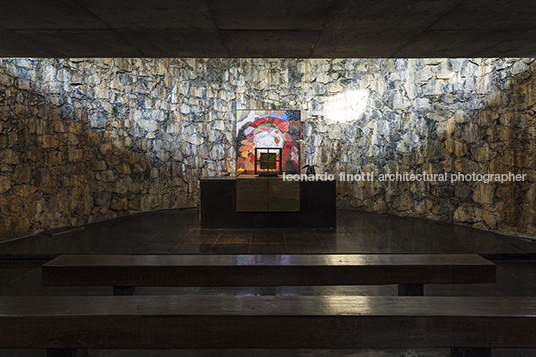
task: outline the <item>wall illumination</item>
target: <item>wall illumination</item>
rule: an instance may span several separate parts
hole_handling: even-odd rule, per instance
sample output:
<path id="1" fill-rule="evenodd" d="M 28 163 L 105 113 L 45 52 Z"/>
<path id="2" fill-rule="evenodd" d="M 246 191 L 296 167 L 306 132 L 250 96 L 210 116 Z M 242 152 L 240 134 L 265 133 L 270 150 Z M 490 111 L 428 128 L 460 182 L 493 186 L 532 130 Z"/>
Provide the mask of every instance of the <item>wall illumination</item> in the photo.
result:
<path id="1" fill-rule="evenodd" d="M 369 94 L 367 90 L 355 90 L 351 91 L 347 91 L 329 98 L 325 104 L 324 109 L 324 117 L 327 122 L 338 123 L 345 123 L 359 119 L 364 113 L 368 99 Z"/>

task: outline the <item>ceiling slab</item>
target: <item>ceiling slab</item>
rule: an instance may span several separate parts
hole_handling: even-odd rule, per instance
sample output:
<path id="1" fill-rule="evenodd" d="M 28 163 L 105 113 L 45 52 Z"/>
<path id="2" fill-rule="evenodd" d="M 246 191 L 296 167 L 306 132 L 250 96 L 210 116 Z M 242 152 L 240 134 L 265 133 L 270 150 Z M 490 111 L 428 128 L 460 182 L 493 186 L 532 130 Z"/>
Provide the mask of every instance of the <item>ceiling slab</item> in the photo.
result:
<path id="1" fill-rule="evenodd" d="M 337 0 L 320 0 L 298 1 L 280 0 L 258 1 L 230 0 L 210 0 L 208 1 L 216 26 L 222 30 L 288 30 L 319 31 L 323 29 L 323 25 L 329 18 L 331 11 L 337 5 Z"/>
<path id="2" fill-rule="evenodd" d="M 58 57 L 62 58 L 71 57 L 144 57 L 143 53 L 132 46 L 114 31 L 110 29 L 100 30 L 91 29 L 89 30 L 34 30 L 18 31 L 17 33 L 27 41 L 36 44 L 38 50 L 30 49 L 31 53 L 37 52 L 41 53 L 42 49 L 47 49 L 47 53 L 53 53 L 53 56 L 30 56 L 33 57 Z"/>
<path id="3" fill-rule="evenodd" d="M 379 32 L 393 32 L 393 31 L 418 33 L 433 25 L 444 16 L 449 13 L 464 0 L 436 0 L 432 1 L 428 0 L 422 1 L 417 0 L 409 1 L 375 0 L 363 0 L 361 1 L 348 1 L 339 6 L 332 12 L 329 20 L 326 24 L 326 30 L 342 30 L 355 33 L 376 31 Z"/>
<path id="4" fill-rule="evenodd" d="M 306 58 L 311 57 L 311 52 L 320 35 L 320 31 L 232 31 L 221 31 L 221 39 L 229 54 L 229 57 L 274 57 L 293 58 L 291 57 Z"/>
<path id="5" fill-rule="evenodd" d="M 187 57 L 220 58 L 229 57 L 226 49 L 220 40 L 219 35 L 215 30 L 213 31 L 198 29 L 129 29 L 125 30 L 119 30 L 118 34 L 141 53 L 141 57 Z"/>
<path id="6" fill-rule="evenodd" d="M 497 57 L 498 52 L 497 49 L 500 48 L 500 44 L 509 39 L 512 35 L 517 37 L 518 33 L 509 33 L 499 30 L 477 30 L 473 31 L 463 30 L 454 30 L 436 31 L 430 30 L 422 33 L 396 52 L 392 57 L 412 58 L 429 57 L 428 53 L 448 53 L 452 57 Z"/>
<path id="7" fill-rule="evenodd" d="M 345 31 L 331 31 L 327 33 L 324 32 L 314 49 L 312 57 L 323 58 L 347 58 L 351 57 L 366 58 L 386 58 L 391 57 L 401 49 L 405 44 L 410 43 L 416 35 L 415 33 L 368 31 L 355 32 Z"/>
<path id="8" fill-rule="evenodd" d="M 536 1 L 528 1 L 506 0 L 500 1 L 478 0 L 472 0 L 470 1 L 464 1 L 438 21 L 431 28 L 431 30 L 521 30 L 534 29 L 536 9 Z"/>
<path id="9" fill-rule="evenodd" d="M 32 30 L 67 29 L 105 29 L 109 27 L 99 18 L 94 16 L 83 7 L 76 2 L 71 0 L 56 0 L 52 1 L 32 0 L 22 0 L 18 1 L 0 1 L 0 28 L 15 30 L 19 30 L 23 29 Z"/>
<path id="10" fill-rule="evenodd" d="M 114 29 L 197 29 L 216 30 L 213 19 L 206 2 L 201 0 L 182 0 L 178 1 L 162 0 L 78 0 L 77 2 L 90 13 L 104 22 L 110 27 Z"/>
<path id="11" fill-rule="evenodd" d="M 536 0 L 275 0 L 256 2 L 241 0 L 63 0 L 52 1 L 31 0 L 0 1 L 0 56 L 35 57 L 284 57 L 312 58 L 369 57 L 536 57 Z"/>
<path id="12" fill-rule="evenodd" d="M 58 57 L 58 53 L 57 49 L 53 49 L 46 45 L 31 38 L 27 38 L 16 33 L 16 32 L 0 29 L 0 57 L 25 57 L 30 53 L 41 54 L 34 57 Z"/>
<path id="13" fill-rule="evenodd" d="M 494 54 L 486 57 L 524 57 L 530 58 L 531 57 L 535 57 L 534 50 L 536 47 L 536 30 L 532 30 L 528 31 L 522 32 L 515 34 L 514 33 L 516 40 L 512 42 L 511 38 L 504 39 L 503 41 L 493 48 L 489 49 L 490 53 Z M 511 55 L 515 53 L 515 56 Z"/>

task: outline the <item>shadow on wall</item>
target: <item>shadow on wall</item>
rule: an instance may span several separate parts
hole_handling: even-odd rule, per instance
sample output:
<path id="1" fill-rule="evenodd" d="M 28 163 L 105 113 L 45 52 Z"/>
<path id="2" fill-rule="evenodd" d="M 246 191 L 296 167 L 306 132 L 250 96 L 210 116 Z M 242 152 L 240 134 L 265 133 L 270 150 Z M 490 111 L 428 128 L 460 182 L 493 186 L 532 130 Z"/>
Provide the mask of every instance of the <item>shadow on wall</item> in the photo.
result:
<path id="1" fill-rule="evenodd" d="M 344 161 L 344 150 L 334 147 L 319 158 L 325 166 L 337 166 L 336 171 L 356 172 L 354 166 L 365 172 L 374 172 L 374 182 L 339 182 L 339 205 L 343 207 L 421 217 L 472 226 L 477 228 L 536 237 L 536 165 L 536 75 L 536 62 L 527 60 L 525 66 L 521 60 L 507 68 L 489 66 L 483 60 L 478 69 L 486 74 L 480 77 L 480 83 L 473 83 L 474 90 L 456 86 L 454 78 L 444 79 L 436 93 L 426 95 L 426 83 L 418 100 L 426 100 L 427 110 L 401 115 L 399 120 L 391 120 L 386 117 L 368 121 L 352 129 L 360 131 L 355 143 L 341 143 L 359 153 L 357 159 Z M 378 175 L 398 173 L 446 174 L 447 181 L 422 182 L 380 181 Z M 491 178 L 472 174 L 504 174 L 525 175 L 523 181 L 511 180 L 512 176 L 504 182 L 497 182 L 494 175 L 490 183 L 485 181 Z M 335 147 L 340 141 L 334 140 L 330 144 Z M 334 164 L 342 158 L 343 164 Z M 466 182 L 467 175 L 473 176 Z"/>
<path id="2" fill-rule="evenodd" d="M 483 173 L 510 174 L 521 174 L 525 176 L 523 181 L 510 180 L 500 183 L 473 183 L 472 201 L 458 208 L 454 215 L 456 221 L 471 223 L 475 221 L 482 227 L 536 237 L 536 213 L 535 209 L 536 197 L 536 165 L 535 167 L 536 151 L 534 143 L 536 139 L 536 77 L 533 72 L 536 67 L 533 62 L 532 71 L 520 73 L 510 80 L 504 90 L 489 101 L 489 105 L 475 113 L 472 119 L 479 124 L 474 142 L 461 142 L 467 146 L 467 157 L 481 164 L 479 168 Z M 461 128 L 457 127 L 453 130 L 467 134 L 472 128 Z"/>
<path id="3" fill-rule="evenodd" d="M 34 233 L 41 230 L 87 223 L 140 211 L 197 205 L 197 182 L 189 179 L 188 155 L 183 155 L 181 142 L 172 134 L 165 133 L 168 123 L 152 121 L 161 126 L 149 131 L 127 115 L 128 105 L 119 100 L 122 90 L 110 91 L 105 100 L 88 105 L 98 94 L 87 84 L 99 78 L 83 78 L 84 71 L 71 71 L 82 78 L 63 81 L 57 78 L 71 63 L 59 60 L 52 66 L 44 60 L 16 60 L 0 59 L 2 63 L 0 75 L 0 240 Z M 47 80 L 42 76 L 50 76 L 52 80 Z"/>

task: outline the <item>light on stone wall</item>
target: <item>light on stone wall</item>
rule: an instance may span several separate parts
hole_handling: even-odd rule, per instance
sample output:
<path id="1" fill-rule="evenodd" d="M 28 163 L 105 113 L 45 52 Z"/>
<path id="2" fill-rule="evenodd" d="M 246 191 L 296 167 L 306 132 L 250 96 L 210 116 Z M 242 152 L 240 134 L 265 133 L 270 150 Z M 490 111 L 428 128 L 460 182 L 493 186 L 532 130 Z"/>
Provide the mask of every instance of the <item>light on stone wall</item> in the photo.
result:
<path id="1" fill-rule="evenodd" d="M 354 90 L 352 91 L 347 91 L 332 97 L 325 103 L 324 112 L 325 110 L 324 117 L 328 123 L 343 123 L 353 121 L 361 118 L 365 110 L 369 94 L 367 90 Z"/>

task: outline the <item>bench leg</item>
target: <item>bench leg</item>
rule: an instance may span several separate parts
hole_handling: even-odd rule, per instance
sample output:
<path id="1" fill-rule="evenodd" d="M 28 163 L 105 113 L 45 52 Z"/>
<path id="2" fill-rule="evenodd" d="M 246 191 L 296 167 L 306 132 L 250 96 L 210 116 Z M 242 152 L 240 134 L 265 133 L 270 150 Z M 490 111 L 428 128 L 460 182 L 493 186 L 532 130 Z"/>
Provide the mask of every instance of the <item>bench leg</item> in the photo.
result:
<path id="1" fill-rule="evenodd" d="M 120 296 L 133 295 L 134 291 L 135 291 L 135 287 L 129 286 L 113 286 L 113 295 L 116 296 Z"/>
<path id="2" fill-rule="evenodd" d="M 492 355 L 491 348 L 451 348 L 451 351 L 450 356 L 453 357 L 491 357 Z"/>
<path id="3" fill-rule="evenodd" d="M 424 285 L 422 284 L 399 284 L 398 287 L 398 295 L 401 296 L 424 296 Z"/>
<path id="4" fill-rule="evenodd" d="M 58 349 L 50 348 L 48 349 L 47 350 L 47 357 L 74 357 L 76 352 L 76 349 Z"/>

